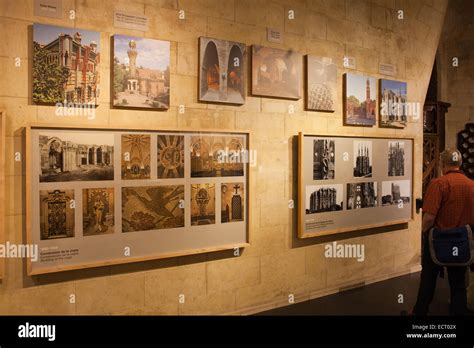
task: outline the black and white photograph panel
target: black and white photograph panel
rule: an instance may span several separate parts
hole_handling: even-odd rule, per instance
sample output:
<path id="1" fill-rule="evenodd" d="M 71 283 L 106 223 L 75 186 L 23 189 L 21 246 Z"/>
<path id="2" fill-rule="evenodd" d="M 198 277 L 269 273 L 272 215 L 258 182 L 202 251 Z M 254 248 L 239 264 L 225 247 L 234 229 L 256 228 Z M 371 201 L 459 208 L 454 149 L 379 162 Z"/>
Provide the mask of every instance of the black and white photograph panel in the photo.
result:
<path id="1" fill-rule="evenodd" d="M 388 176 L 405 176 L 405 146 L 404 148 L 405 143 L 402 141 L 388 141 Z"/>
<path id="2" fill-rule="evenodd" d="M 329 180 L 335 178 L 335 141 L 328 139 L 315 139 L 313 142 L 313 180 Z"/>
<path id="3" fill-rule="evenodd" d="M 406 204 L 410 203 L 411 195 L 411 185 L 410 180 L 400 180 L 396 181 L 382 181 L 382 206 Z"/>
<path id="4" fill-rule="evenodd" d="M 366 183 L 359 183 L 347 184 L 347 209 L 349 210 L 365 208 L 376 207 L 377 205 L 377 182 L 368 182 Z"/>
<path id="5" fill-rule="evenodd" d="M 326 212 L 338 211 L 343 210 L 343 184 L 337 184 L 335 185 L 310 185 L 306 186 L 306 198 L 305 196 L 306 205 L 305 203 L 306 214 L 310 214 Z"/>
<path id="6" fill-rule="evenodd" d="M 353 148 L 353 177 L 372 177 L 372 141 L 354 141 Z"/>

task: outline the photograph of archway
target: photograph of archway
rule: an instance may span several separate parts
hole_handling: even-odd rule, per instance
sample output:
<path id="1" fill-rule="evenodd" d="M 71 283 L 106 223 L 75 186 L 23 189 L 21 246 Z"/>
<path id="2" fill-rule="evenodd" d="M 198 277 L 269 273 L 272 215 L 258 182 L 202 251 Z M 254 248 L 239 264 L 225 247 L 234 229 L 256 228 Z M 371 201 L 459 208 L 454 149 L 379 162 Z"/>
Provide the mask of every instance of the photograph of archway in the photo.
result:
<path id="1" fill-rule="evenodd" d="M 139 179 L 149 179 L 151 171 L 150 162 L 150 146 L 151 138 L 149 134 L 123 134 L 121 137 L 121 171 L 122 179 L 128 180 Z"/>
<path id="2" fill-rule="evenodd" d="M 291 50 L 284 50 L 254 45 L 252 47 L 252 94 L 258 96 L 292 99 L 297 100 L 301 98 L 302 58 L 301 54 Z"/>
<path id="3" fill-rule="evenodd" d="M 235 104 L 245 104 L 246 69 L 245 61 L 246 57 L 246 44 L 204 37 L 200 37 L 199 93 L 199 101 Z"/>
<path id="4" fill-rule="evenodd" d="M 39 134 L 39 159 L 41 171 L 39 181 L 44 182 L 85 181 L 110 180 L 114 179 L 113 159 L 114 147 L 114 137 L 112 133 L 86 132 L 66 132 L 48 132 L 46 131 Z"/>

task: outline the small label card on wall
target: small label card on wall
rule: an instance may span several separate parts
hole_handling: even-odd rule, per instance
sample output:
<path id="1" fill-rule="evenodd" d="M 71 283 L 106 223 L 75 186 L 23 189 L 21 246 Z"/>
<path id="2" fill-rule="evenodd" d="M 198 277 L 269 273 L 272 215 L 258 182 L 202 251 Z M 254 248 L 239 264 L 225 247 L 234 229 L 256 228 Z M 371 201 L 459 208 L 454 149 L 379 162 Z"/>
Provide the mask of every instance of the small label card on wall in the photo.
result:
<path id="1" fill-rule="evenodd" d="M 127 13 L 119 11 L 114 11 L 114 26 L 116 27 L 141 31 L 148 31 L 148 17 L 143 15 Z"/>
<path id="2" fill-rule="evenodd" d="M 388 63 L 380 63 L 379 66 L 379 73 L 382 74 L 389 75 L 393 76 L 396 75 L 396 70 L 397 72 L 396 66 Z"/>
<path id="3" fill-rule="evenodd" d="M 62 17 L 62 0 L 34 0 L 34 16 L 41 16 L 50 18 L 54 18 L 61 19 Z"/>
<path id="4" fill-rule="evenodd" d="M 267 28 L 267 41 L 269 42 L 278 43 L 282 43 L 282 35 L 281 31 L 277 29 Z"/>

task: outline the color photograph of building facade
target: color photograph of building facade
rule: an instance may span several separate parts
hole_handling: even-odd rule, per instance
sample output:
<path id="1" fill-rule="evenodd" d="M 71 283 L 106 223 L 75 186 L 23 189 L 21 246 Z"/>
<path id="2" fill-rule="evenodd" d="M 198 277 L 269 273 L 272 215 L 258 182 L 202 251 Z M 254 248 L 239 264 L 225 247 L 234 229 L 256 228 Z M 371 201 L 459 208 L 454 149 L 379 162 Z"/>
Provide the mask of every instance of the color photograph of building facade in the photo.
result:
<path id="1" fill-rule="evenodd" d="M 113 53 L 114 57 L 113 66 L 113 105 L 118 107 L 168 109 L 169 105 L 170 90 L 170 41 L 165 41 L 120 35 L 113 35 Z"/>
<path id="2" fill-rule="evenodd" d="M 33 24 L 33 102 L 40 104 L 54 104 L 60 102 L 79 104 L 97 105 L 100 88 L 99 64 L 101 59 L 100 54 L 100 33 L 74 28 L 69 28 L 38 24 Z"/>
<path id="3" fill-rule="evenodd" d="M 365 126 L 372 126 L 376 124 L 376 79 L 371 77 L 351 74 L 344 74 L 344 109 L 345 107 L 344 121 L 346 125 Z"/>
<path id="4" fill-rule="evenodd" d="M 379 112 L 380 116 L 380 127 L 397 128 L 402 128 L 406 127 L 407 119 L 407 83 L 404 82 L 380 79 L 380 108 Z"/>

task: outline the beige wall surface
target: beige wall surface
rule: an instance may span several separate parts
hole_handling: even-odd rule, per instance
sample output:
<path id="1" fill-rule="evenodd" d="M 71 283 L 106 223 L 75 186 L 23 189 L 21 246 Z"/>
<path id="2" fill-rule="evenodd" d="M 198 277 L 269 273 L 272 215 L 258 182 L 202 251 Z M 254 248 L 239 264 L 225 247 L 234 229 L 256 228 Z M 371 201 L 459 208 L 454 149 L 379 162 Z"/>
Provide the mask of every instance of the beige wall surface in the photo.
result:
<path id="1" fill-rule="evenodd" d="M 415 221 L 405 225 L 301 241 L 296 238 L 296 209 L 289 209 L 289 200 L 297 201 L 297 170 L 296 133 L 404 137 L 415 137 L 414 197 L 421 197 L 422 120 L 410 118 L 406 130 L 347 127 L 342 126 L 342 74 L 353 70 L 343 69 L 343 56 L 356 57 L 356 72 L 380 78 L 379 63 L 389 63 L 397 66 L 397 74 L 391 78 L 408 82 L 408 101 L 423 104 L 447 4 L 446 0 L 203 0 L 64 0 L 62 20 L 33 16 L 33 0 L 0 0 L 0 109 L 6 109 L 6 239 L 12 243 L 25 242 L 25 161 L 14 161 L 14 152 L 23 152 L 23 127 L 30 123 L 95 126 L 116 128 L 143 125 L 153 128 L 250 130 L 252 148 L 258 152 L 258 166 L 251 168 L 250 194 L 252 222 L 250 228 L 252 245 L 235 257 L 232 251 L 205 254 L 31 277 L 25 276 L 25 260 L 7 259 L 4 279 L 0 286 L 0 314 L 196 314 L 247 313 L 287 304 L 291 293 L 297 302 L 335 292 L 339 289 L 411 272 L 419 264 L 420 216 L 415 214 Z M 338 90 L 336 111 L 332 113 L 306 112 L 303 100 L 295 101 L 248 97 L 244 106 L 224 106 L 197 102 L 198 44 L 199 35 L 242 42 L 296 50 L 302 53 L 332 57 L 338 65 Z M 101 94 L 95 120 L 77 116 L 55 116 L 55 107 L 33 105 L 31 98 L 31 25 L 36 22 L 101 31 Z M 110 36 L 115 33 L 134 35 L 171 41 L 171 108 L 165 112 L 110 109 Z M 324 257 L 324 244 L 335 239 L 345 243 L 363 243 L 365 247 L 365 262 L 354 259 L 330 259 Z M 145 33 L 113 27 L 113 10 L 129 11 L 149 16 L 149 31 Z M 283 34 L 283 44 L 271 44 L 266 41 L 266 27 L 280 29 Z M 178 105 L 186 105 L 185 114 L 178 114 Z M 185 20 L 178 19 L 179 10 L 185 10 Z M 289 104 L 294 105 L 295 114 L 288 114 Z M 75 20 L 68 17 L 71 10 L 75 10 Z M 287 18 L 290 10 L 294 10 L 294 19 Z M 20 58 L 21 66 L 15 67 L 16 58 Z M 398 19 L 399 10 L 403 10 L 403 19 Z M 179 303 L 180 295 L 184 295 L 185 303 Z"/>

